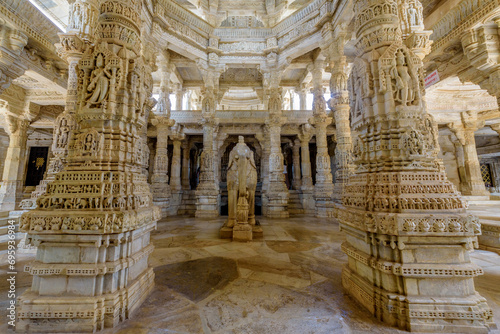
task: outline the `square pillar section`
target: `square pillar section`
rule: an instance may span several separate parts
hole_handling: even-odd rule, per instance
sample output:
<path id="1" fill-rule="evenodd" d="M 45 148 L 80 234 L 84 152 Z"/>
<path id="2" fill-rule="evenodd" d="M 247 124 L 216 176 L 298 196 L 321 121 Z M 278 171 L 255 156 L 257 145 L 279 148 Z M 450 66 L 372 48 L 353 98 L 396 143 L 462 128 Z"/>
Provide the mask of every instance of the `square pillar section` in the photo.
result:
<path id="1" fill-rule="evenodd" d="M 477 243 L 480 226 L 478 219 L 467 214 L 461 196 L 447 178 L 442 163 L 437 157 L 439 150 L 437 126 L 432 117 L 427 114 L 424 99 L 424 75 L 422 59 L 430 48 L 429 32 L 423 30 L 422 7 L 419 1 L 372 0 L 355 2 L 356 57 L 349 80 L 352 126 L 357 135 L 354 139 L 353 152 L 356 169 L 344 188 L 343 205 L 337 212 L 341 230 L 347 234 L 342 249 L 348 256 L 348 263 L 343 267 L 342 280 L 344 288 L 376 317 L 387 324 L 415 332 L 486 333 L 494 326 L 492 313 L 485 300 L 474 289 L 474 277 L 482 274 L 482 269 L 470 261 L 469 253 Z M 412 12 L 417 19 L 410 25 L 407 19 Z"/>

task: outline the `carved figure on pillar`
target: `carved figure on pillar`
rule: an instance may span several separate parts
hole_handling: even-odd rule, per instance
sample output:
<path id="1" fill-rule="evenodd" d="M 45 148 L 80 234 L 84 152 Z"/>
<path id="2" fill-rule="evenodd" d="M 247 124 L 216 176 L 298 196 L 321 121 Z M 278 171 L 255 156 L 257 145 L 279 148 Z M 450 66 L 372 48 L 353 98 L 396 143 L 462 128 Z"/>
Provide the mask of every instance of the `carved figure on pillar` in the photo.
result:
<path id="1" fill-rule="evenodd" d="M 255 193 L 257 182 L 257 172 L 253 152 L 244 142 L 243 136 L 239 136 L 239 143 L 230 151 L 227 175 L 228 199 L 228 220 L 220 230 L 221 238 L 231 238 L 238 241 L 249 241 L 258 236 L 262 236 L 262 228 L 256 223 L 255 216 Z"/>

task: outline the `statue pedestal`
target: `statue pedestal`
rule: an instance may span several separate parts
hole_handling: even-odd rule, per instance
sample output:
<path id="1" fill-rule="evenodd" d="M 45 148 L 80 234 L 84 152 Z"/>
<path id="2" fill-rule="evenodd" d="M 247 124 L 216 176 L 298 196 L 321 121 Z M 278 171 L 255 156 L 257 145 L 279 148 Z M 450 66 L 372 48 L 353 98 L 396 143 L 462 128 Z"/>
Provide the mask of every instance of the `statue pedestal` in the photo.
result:
<path id="1" fill-rule="evenodd" d="M 197 200 L 196 205 L 196 211 L 195 216 L 199 218 L 211 218 L 218 217 L 219 213 L 219 207 L 218 194 L 214 192 L 213 193 L 196 191 L 196 196 Z"/>
<path id="2" fill-rule="evenodd" d="M 233 241 L 251 241 L 252 239 L 252 229 L 251 225 L 247 224 L 236 224 L 233 229 L 233 233 L 232 237 Z"/>
<path id="3" fill-rule="evenodd" d="M 228 227 L 226 222 L 222 227 L 219 234 L 221 239 L 231 239 L 234 241 L 250 241 L 254 239 L 258 239 L 263 237 L 263 230 L 258 221 L 257 220 L 256 225 L 244 224 L 237 224 L 232 227 Z"/>

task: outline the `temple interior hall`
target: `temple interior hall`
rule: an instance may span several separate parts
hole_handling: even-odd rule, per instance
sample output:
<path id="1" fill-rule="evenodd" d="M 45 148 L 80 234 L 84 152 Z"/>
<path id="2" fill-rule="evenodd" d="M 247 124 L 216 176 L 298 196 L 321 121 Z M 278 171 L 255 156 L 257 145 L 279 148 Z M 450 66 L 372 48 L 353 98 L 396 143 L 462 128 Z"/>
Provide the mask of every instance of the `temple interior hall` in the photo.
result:
<path id="1" fill-rule="evenodd" d="M 500 0 L 0 0 L 0 333 L 250 333 L 500 333 Z"/>

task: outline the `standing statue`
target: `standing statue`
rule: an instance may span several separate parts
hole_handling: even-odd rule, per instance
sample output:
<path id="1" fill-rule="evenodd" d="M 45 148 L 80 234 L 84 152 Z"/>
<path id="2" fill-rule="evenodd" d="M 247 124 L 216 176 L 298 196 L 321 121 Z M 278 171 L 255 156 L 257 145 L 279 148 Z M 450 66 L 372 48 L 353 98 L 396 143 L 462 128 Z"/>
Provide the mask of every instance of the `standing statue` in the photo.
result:
<path id="1" fill-rule="evenodd" d="M 262 233 L 261 227 L 256 226 L 255 215 L 255 193 L 257 182 L 257 172 L 253 153 L 250 149 L 244 142 L 243 136 L 239 136 L 239 143 L 230 151 L 227 175 L 228 203 L 228 220 L 221 230 L 221 238 L 232 238 L 233 240 L 246 241 L 252 240 L 253 235 Z"/>
<path id="2" fill-rule="evenodd" d="M 409 68 L 406 63 L 404 53 L 400 50 L 398 50 L 396 56 L 396 65 L 392 68 L 391 72 L 391 76 L 395 81 L 395 100 L 400 102 L 404 106 L 411 105 L 414 99 L 414 89 L 413 79 L 409 72 Z"/>

